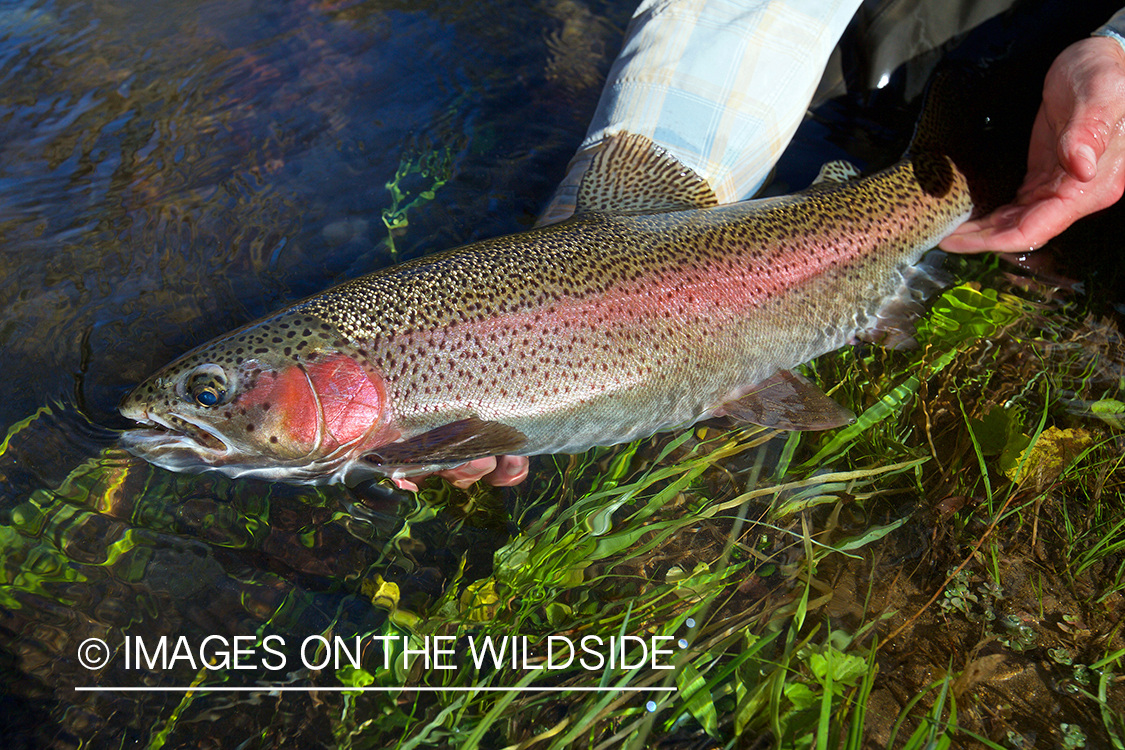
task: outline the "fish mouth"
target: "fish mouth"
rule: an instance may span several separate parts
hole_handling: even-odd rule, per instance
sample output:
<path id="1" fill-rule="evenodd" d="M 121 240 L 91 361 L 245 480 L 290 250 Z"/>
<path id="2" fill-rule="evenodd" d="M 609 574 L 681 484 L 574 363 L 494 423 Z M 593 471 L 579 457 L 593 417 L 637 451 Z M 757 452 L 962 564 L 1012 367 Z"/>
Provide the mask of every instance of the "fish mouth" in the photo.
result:
<path id="1" fill-rule="evenodd" d="M 121 439 L 124 448 L 133 454 L 157 464 L 175 470 L 190 471 L 192 466 L 202 464 L 213 466 L 220 464 L 234 453 L 234 448 L 221 434 L 207 425 L 175 415 L 158 416 L 148 413 L 131 417 L 141 425 L 125 431 Z"/>
<path id="2" fill-rule="evenodd" d="M 371 476 L 385 473 L 364 460 L 362 453 L 356 453 L 358 440 L 338 446 L 325 453 L 323 442 L 326 431 L 323 410 L 319 408 L 316 441 L 307 454 L 285 458 L 267 455 L 249 445 L 242 445 L 238 440 L 226 436 L 215 427 L 201 420 L 173 413 L 152 413 L 142 404 L 124 403 L 118 410 L 137 425 L 120 434 L 119 445 L 133 455 L 161 468 L 176 472 L 196 474 L 214 470 L 234 479 L 243 477 L 296 484 L 324 485 L 339 482 L 355 483 Z"/>
<path id="3" fill-rule="evenodd" d="M 308 456 L 289 461 L 270 459 L 243 451 L 211 426 L 172 414 L 158 415 L 135 411 L 127 416 L 140 425 L 125 431 L 120 438 L 120 445 L 130 453 L 161 468 L 180 473 L 199 473 L 216 470 L 232 478 L 248 477 L 269 481 L 280 481 L 303 484 L 327 484 L 343 476 L 342 470 L 354 464 L 346 455 L 332 455 L 325 457 Z"/>
<path id="4" fill-rule="evenodd" d="M 310 456 L 292 460 L 273 460 L 240 451 L 212 428 L 169 415 L 163 418 L 147 415 L 141 418 L 130 417 L 142 425 L 125 431 L 120 438 L 120 445 L 130 453 L 161 468 L 180 473 L 199 473 L 214 470 L 233 478 L 246 478 L 301 484 L 321 485 L 344 480 L 357 465 L 363 470 L 371 467 L 346 455 Z M 359 478 L 364 478 L 375 472 L 367 471 Z"/>

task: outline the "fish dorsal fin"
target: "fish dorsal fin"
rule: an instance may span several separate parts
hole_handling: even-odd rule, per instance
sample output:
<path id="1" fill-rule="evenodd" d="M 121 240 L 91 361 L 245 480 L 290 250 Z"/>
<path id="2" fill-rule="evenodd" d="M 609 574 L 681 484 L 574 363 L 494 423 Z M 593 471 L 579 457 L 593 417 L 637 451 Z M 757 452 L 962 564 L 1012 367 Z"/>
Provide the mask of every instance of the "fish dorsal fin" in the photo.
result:
<path id="1" fill-rule="evenodd" d="M 718 201 L 707 181 L 645 136 L 619 132 L 607 139 L 593 157 L 579 187 L 575 213 L 597 212 L 610 213 L 640 213 L 701 208 L 717 205 Z"/>
<path id="2" fill-rule="evenodd" d="M 714 412 L 716 416 L 726 415 L 741 421 L 773 428 L 797 431 L 814 431 L 831 429 L 855 422 L 855 415 L 830 398 L 814 384 L 798 374 L 788 371 L 781 371 L 755 386 L 750 392 L 734 401 L 724 404 Z"/>
<path id="3" fill-rule="evenodd" d="M 892 349 L 907 349 L 916 347 L 914 322 L 925 312 L 927 300 L 951 282 L 950 275 L 940 267 L 945 255 L 938 251 L 931 251 L 918 264 L 901 269 L 901 277 L 897 289 L 886 298 L 870 318 L 866 327 L 856 338 Z"/>
<path id="4" fill-rule="evenodd" d="M 500 423 L 481 420 L 475 416 L 450 423 L 402 441 L 384 445 L 366 455 L 366 461 L 381 465 L 443 464 L 464 462 L 483 457 L 513 453 L 523 447 L 528 439 L 519 430 Z"/>
<path id="5" fill-rule="evenodd" d="M 814 186 L 822 184 L 845 183 L 856 178 L 861 174 L 861 170 L 853 164 L 845 160 L 833 160 L 823 164 L 817 176 L 810 185 Z"/>

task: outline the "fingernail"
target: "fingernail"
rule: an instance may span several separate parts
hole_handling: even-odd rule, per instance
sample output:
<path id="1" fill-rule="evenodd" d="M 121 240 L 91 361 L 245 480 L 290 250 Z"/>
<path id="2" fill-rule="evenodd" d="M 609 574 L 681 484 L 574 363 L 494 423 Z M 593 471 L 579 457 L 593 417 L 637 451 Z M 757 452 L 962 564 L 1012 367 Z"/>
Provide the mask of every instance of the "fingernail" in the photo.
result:
<path id="1" fill-rule="evenodd" d="M 482 473 L 478 472 L 474 472 L 470 474 L 461 476 L 454 479 L 450 478 L 450 482 L 455 486 L 462 489 L 466 489 L 470 487 L 481 478 Z M 460 467 L 463 469 L 466 467 Z"/>

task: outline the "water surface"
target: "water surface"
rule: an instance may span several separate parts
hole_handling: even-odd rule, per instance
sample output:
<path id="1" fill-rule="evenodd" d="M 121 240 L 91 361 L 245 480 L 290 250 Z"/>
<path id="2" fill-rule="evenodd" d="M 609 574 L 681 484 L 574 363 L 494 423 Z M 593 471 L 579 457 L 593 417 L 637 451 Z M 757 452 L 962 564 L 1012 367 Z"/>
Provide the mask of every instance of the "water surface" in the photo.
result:
<path id="1" fill-rule="evenodd" d="M 511 535 L 503 503 L 470 522 L 403 497 L 374 493 L 358 499 L 343 489 L 320 490 L 163 472 L 114 450 L 117 400 L 128 388 L 183 351 L 335 282 L 401 260 L 531 226 L 581 139 L 633 3 L 567 0 L 460 2 L 169 1 L 84 2 L 9 2 L 0 9 L 0 357 L 4 385 L 0 423 L 8 437 L 0 451 L 0 685 L 0 730 L 32 747 L 276 746 L 298 739 L 333 747 L 342 696 L 75 692 L 73 687 L 212 684 L 339 684 L 339 673 L 213 671 L 182 661 L 165 670 L 131 669 L 122 650 L 125 636 L 184 638 L 285 635 L 291 645 L 310 635 L 391 633 L 395 618 L 372 604 L 386 582 L 395 583 L 404 611 L 423 611 L 457 575 L 470 582 L 490 570 L 492 552 Z M 780 174 L 798 188 L 824 159 L 849 154 L 874 164 L 892 157 L 909 130 L 911 111 L 869 111 L 870 99 L 826 107 L 801 133 Z M 1120 253 L 1113 215 L 1085 224 L 1060 248 L 1104 258 Z M 1086 269 L 1059 270 L 1100 292 L 1090 311 L 1109 315 L 1121 298 L 1113 266 L 1086 262 Z M 103 639 L 115 650 L 109 664 L 92 670 L 78 662 L 77 645 L 90 637 Z"/>
<path id="2" fill-rule="evenodd" d="M 39 745 L 99 747 L 153 741 L 182 695 L 73 693 L 73 686 L 138 684 L 145 676 L 124 669 L 122 653 L 105 670 L 85 670 L 74 657 L 81 640 L 99 636 L 119 650 L 123 635 L 253 635 L 265 628 L 291 633 L 370 632 L 384 619 L 358 592 L 360 578 L 409 509 L 388 500 L 381 513 L 358 525 L 343 510 L 351 496 L 166 474 L 110 450 L 118 400 L 127 388 L 187 349 L 336 281 L 408 258 L 528 227 L 549 196 L 583 133 L 632 6 L 605 2 L 342 2 L 219 0 L 91 3 L 58 1 L 4 3 L 0 11 L 0 357 L 5 386 L 0 405 L 0 428 L 10 436 L 0 457 L 0 635 L 4 728 Z M 224 726 L 179 727 L 175 745 L 213 734 L 233 743 L 306 715 L 301 699 L 279 714 L 254 697 Z M 398 570 L 431 592 L 476 538 L 458 543 L 440 535 L 415 570 Z M 155 679 L 164 685 L 189 685 L 198 675 L 183 664 Z"/>

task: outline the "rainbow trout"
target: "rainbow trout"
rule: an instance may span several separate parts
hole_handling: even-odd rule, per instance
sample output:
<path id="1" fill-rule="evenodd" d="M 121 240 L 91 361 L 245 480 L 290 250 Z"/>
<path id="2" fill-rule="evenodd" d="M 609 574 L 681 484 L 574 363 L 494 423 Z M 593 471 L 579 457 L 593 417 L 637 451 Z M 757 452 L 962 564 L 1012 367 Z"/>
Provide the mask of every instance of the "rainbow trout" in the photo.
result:
<path id="1" fill-rule="evenodd" d="M 907 156 L 887 170 L 851 180 L 830 178 L 792 195 L 718 206 L 707 183 L 643 137 L 618 134 L 595 157 L 579 188 L 577 216 L 559 224 L 468 245 L 354 279 L 190 351 L 137 387 L 120 404 L 122 414 L 144 425 L 123 436 L 128 451 L 176 472 L 211 470 L 296 483 L 354 482 L 378 474 L 399 478 L 452 466 L 486 455 L 569 453 L 631 440 L 721 414 L 785 429 L 827 429 L 855 418 L 790 369 L 876 328 L 908 291 L 919 258 L 968 217 L 975 207 L 965 177 L 953 160 L 917 137 Z"/>

